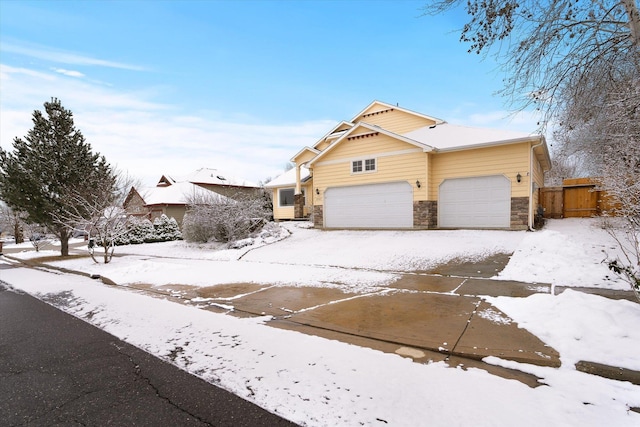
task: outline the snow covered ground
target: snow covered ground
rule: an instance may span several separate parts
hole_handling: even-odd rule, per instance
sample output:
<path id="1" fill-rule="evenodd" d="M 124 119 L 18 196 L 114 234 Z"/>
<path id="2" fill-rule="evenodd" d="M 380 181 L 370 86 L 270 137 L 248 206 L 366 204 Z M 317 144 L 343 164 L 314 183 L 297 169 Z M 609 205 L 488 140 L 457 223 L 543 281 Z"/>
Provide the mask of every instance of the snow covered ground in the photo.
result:
<path id="1" fill-rule="evenodd" d="M 574 362 L 586 360 L 640 371 L 640 328 L 640 304 L 569 291 L 559 295 L 536 294 L 527 298 L 487 297 L 488 301 L 561 353 L 562 367 L 557 370 L 491 358 L 487 362 L 535 374 L 547 385 L 533 389 L 515 380 L 507 380 L 476 369 L 450 369 L 444 363 L 420 364 L 399 356 L 263 325 L 266 318 L 241 319 L 135 293 L 78 276 L 21 268 L 0 270 L 1 280 L 63 308 L 129 342 L 291 420 L 308 426 L 361 425 L 415 426 L 420 425 L 640 425 L 640 415 L 628 409 L 640 406 L 640 387 L 575 371 Z M 497 279 L 628 290 L 628 285 L 611 275 L 602 260 L 616 255 L 614 245 L 595 220 L 551 220 L 542 232 L 472 231 L 322 231 L 311 229 L 304 223 L 289 223 L 280 231 L 275 229 L 237 249 L 188 245 L 182 241 L 118 248 L 116 253 L 127 254 L 106 265 L 93 264 L 89 259 L 62 260 L 54 265 L 106 276 L 120 284 L 186 284 L 200 286 L 244 282 L 299 286 L 328 286 L 358 292 L 381 288 L 397 279 L 401 271 L 425 270 L 448 260 L 472 260 L 496 253 L 515 252 L 509 263 Z M 35 256 L 31 251 L 15 254 L 24 258 Z"/>

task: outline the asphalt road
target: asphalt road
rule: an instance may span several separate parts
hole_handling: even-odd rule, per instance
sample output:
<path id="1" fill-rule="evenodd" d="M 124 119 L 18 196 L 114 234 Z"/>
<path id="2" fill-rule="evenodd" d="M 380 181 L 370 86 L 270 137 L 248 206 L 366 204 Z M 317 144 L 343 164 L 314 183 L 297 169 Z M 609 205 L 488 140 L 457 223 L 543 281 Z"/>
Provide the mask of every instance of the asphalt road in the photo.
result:
<path id="1" fill-rule="evenodd" d="M 49 426 L 53 425 L 124 426 L 289 426 L 293 424 L 251 403 L 195 377 L 111 335 L 30 296 L 10 290 L 0 282 L 0 426 Z"/>

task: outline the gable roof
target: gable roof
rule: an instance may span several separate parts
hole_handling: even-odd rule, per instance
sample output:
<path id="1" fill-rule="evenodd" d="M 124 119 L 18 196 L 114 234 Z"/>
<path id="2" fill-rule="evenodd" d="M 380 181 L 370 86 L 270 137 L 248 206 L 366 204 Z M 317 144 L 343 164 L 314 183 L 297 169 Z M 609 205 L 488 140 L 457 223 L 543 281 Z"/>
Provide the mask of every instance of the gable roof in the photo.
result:
<path id="1" fill-rule="evenodd" d="M 308 151 L 316 155 L 320 153 L 320 151 L 314 148 L 313 148 L 306 146 L 297 153 L 290 159 L 291 162 L 295 162 L 295 159 L 303 153 L 303 152 Z"/>
<path id="2" fill-rule="evenodd" d="M 340 137 L 342 135 L 347 131 L 355 125 L 351 122 L 341 121 L 315 143 L 313 146 L 314 149 L 318 147 L 322 143 L 329 139 Z M 345 129 L 339 129 L 343 127 Z"/>
<path id="3" fill-rule="evenodd" d="M 355 137 L 362 136 L 374 133 L 380 133 L 415 146 L 426 152 L 433 151 L 433 147 L 405 136 L 394 133 L 378 126 L 369 124 L 365 122 L 360 122 L 350 129 L 338 139 L 332 143 L 324 150 L 314 158 L 308 162 L 308 165 L 312 165 L 331 151 L 339 144 L 343 141 L 351 137 Z M 358 134 L 357 131 L 362 128 L 366 129 L 370 132 L 363 134 Z"/>
<path id="4" fill-rule="evenodd" d="M 433 121 L 437 123 L 444 123 L 444 120 L 433 117 L 420 113 L 401 107 L 376 100 L 375 100 L 356 115 L 350 122 L 355 123 L 363 116 L 369 114 L 373 114 L 384 111 L 391 110 L 396 110 L 400 111 L 419 117 L 427 119 Z"/>

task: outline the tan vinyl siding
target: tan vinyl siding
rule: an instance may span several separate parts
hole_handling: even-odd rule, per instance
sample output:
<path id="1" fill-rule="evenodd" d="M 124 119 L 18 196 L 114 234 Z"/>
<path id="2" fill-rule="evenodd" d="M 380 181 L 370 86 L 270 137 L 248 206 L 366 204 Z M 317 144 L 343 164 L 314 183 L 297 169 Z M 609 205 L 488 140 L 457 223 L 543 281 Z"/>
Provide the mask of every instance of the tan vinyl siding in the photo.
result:
<path id="1" fill-rule="evenodd" d="M 314 158 L 317 154 L 313 152 L 308 150 L 305 150 L 299 154 L 293 161 L 297 164 L 295 165 L 300 165 Z"/>
<path id="2" fill-rule="evenodd" d="M 322 151 L 327 148 L 330 144 L 332 142 L 336 140 L 334 139 L 328 139 L 326 140 L 321 142 L 316 145 L 315 148 L 320 151 Z"/>
<path id="3" fill-rule="evenodd" d="M 431 200 L 438 200 L 438 188 L 444 179 L 454 178 L 494 175 L 503 175 L 510 179 L 512 184 L 512 197 L 529 197 L 528 189 L 530 184 L 528 172 L 529 166 L 529 156 L 530 146 L 529 143 L 503 145 L 492 147 L 432 154 L 430 187 L 429 195 Z M 517 183 L 516 176 L 519 172 L 522 177 L 521 183 Z"/>
<path id="4" fill-rule="evenodd" d="M 315 194 L 313 187 L 312 182 L 307 182 L 303 187 L 305 195 L 305 204 L 303 210 L 303 214 L 306 218 L 310 215 L 313 210 L 313 202 Z"/>
<path id="5" fill-rule="evenodd" d="M 365 113 L 356 120 L 361 121 L 366 123 L 375 125 L 398 134 L 403 134 L 425 126 L 429 126 L 435 123 L 435 121 L 414 115 L 395 109 L 383 110 L 377 114 L 368 115 Z M 376 110 L 372 110 L 374 113 Z"/>
<path id="6" fill-rule="evenodd" d="M 274 188 L 272 194 L 273 214 L 275 220 L 287 220 L 295 218 L 294 206 L 279 207 L 279 188 L 296 188 L 293 186 L 288 186 L 286 187 Z M 307 182 L 301 186 L 305 194 L 305 203 L 303 211 L 303 215 L 306 217 L 313 211 L 313 203 L 314 191 L 312 182 Z"/>
<path id="7" fill-rule="evenodd" d="M 315 197 L 315 205 L 323 205 L 323 194 L 327 187 L 345 186 L 386 182 L 403 181 L 409 182 L 414 189 L 414 200 L 426 200 L 426 184 L 418 189 L 415 184 L 416 180 L 420 180 L 424 185 L 427 181 L 426 170 L 426 156 L 424 152 L 409 144 L 379 134 L 378 136 L 346 141 L 339 145 L 324 158 L 314 165 L 314 188 L 318 188 L 321 194 Z M 376 171 L 352 174 L 350 161 L 358 159 L 367 159 L 376 158 Z M 389 157 L 384 154 L 395 153 Z"/>
<path id="8" fill-rule="evenodd" d="M 533 211 L 532 214 L 535 215 L 536 210 L 540 202 L 539 199 L 539 188 L 544 187 L 544 173 L 543 168 L 539 160 L 535 155 L 531 154 L 532 155 L 533 171 L 533 182 L 536 184 L 533 188 L 533 202 L 532 207 Z"/>
<path id="9" fill-rule="evenodd" d="M 292 219 L 294 218 L 294 206 L 279 207 L 279 188 L 274 188 L 272 196 L 273 210 L 275 220 Z M 281 187 L 284 188 L 296 188 L 294 187 Z"/>

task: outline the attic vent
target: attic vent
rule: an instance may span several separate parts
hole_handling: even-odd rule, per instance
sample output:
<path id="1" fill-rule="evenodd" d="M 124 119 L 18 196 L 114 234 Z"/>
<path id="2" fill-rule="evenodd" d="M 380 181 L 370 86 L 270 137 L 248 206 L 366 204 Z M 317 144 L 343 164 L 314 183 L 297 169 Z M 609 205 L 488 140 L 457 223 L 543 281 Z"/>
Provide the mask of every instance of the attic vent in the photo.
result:
<path id="1" fill-rule="evenodd" d="M 363 118 L 372 116 L 389 112 L 394 111 L 394 109 L 392 108 L 390 109 L 382 110 L 365 114 L 362 115 Z"/>
<path id="2" fill-rule="evenodd" d="M 217 178 L 222 181 L 225 181 L 226 180 L 223 176 L 219 175 L 218 174 Z"/>
<path id="3" fill-rule="evenodd" d="M 378 132 L 372 132 L 370 133 L 364 134 L 354 135 L 347 137 L 347 140 L 351 140 L 356 139 L 365 138 L 378 135 L 380 133 Z"/>

